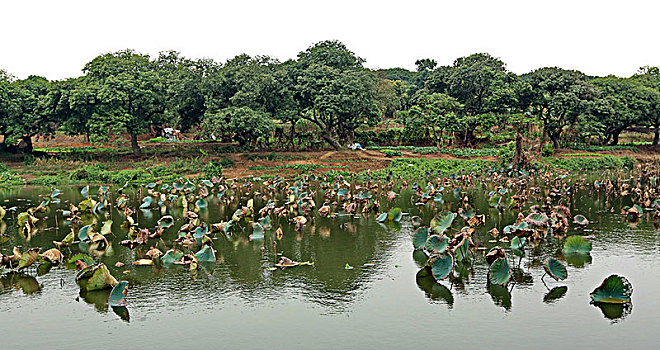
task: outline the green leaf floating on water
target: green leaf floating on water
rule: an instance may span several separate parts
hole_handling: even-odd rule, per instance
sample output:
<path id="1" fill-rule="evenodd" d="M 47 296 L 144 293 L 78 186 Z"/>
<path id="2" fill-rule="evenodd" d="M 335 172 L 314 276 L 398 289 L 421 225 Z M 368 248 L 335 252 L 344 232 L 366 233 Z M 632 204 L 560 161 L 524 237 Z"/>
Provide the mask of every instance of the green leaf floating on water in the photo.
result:
<path id="1" fill-rule="evenodd" d="M 417 251 L 418 250 L 423 249 L 425 246 L 429 236 L 429 229 L 426 227 L 419 227 L 415 232 L 413 238 L 413 245 Z"/>
<path id="2" fill-rule="evenodd" d="M 585 216 L 581 215 L 576 215 L 574 218 L 573 222 L 578 225 L 581 226 L 587 226 L 589 223 L 588 219 Z"/>
<path id="3" fill-rule="evenodd" d="M 381 213 L 376 219 L 376 221 L 381 223 L 386 221 L 388 217 L 388 213 Z"/>
<path id="4" fill-rule="evenodd" d="M 565 266 L 559 261 L 549 256 L 544 262 L 543 266 L 545 271 L 549 275 L 557 281 L 566 279 L 568 274 Z"/>
<path id="5" fill-rule="evenodd" d="M 509 280 L 511 276 L 511 271 L 510 266 L 508 262 L 505 258 L 497 258 L 490 266 L 489 271 L 489 275 L 488 273 L 490 283 L 498 285 L 505 285 Z"/>
<path id="6" fill-rule="evenodd" d="M 444 236 L 436 235 L 432 235 L 428 237 L 428 238 L 425 244 L 425 249 L 431 253 L 440 254 L 444 253 L 448 246 L 449 241 L 448 237 Z"/>
<path id="7" fill-rule="evenodd" d="M 183 253 L 180 251 L 172 249 L 169 249 L 161 258 L 162 262 L 170 264 L 181 259 L 183 257 Z"/>
<path id="8" fill-rule="evenodd" d="M 605 279 L 600 286 L 595 289 L 590 295 L 593 302 L 598 303 L 611 303 L 616 304 L 631 303 L 631 296 L 633 292 L 633 288 L 629 281 L 625 277 L 617 275 L 611 275 Z"/>
<path id="9" fill-rule="evenodd" d="M 449 254 L 445 254 L 434 258 L 431 263 L 431 270 L 433 277 L 437 280 L 441 280 L 447 278 L 452 271 L 454 266 L 454 261 L 453 256 Z"/>
<path id="10" fill-rule="evenodd" d="M 592 243 L 581 236 L 575 235 L 573 236 L 569 236 L 566 240 L 563 250 L 563 254 L 589 254 L 592 249 Z"/>
<path id="11" fill-rule="evenodd" d="M 397 207 L 398 208 L 392 208 L 388 213 L 388 219 L 395 222 L 399 222 L 400 221 L 402 217 L 402 213 L 401 209 Z"/>
<path id="12" fill-rule="evenodd" d="M 127 305 L 125 298 L 128 292 L 128 281 L 121 281 L 116 285 L 114 286 L 108 298 L 107 305 L 112 307 L 125 306 Z"/>
<path id="13" fill-rule="evenodd" d="M 195 253 L 195 256 L 199 263 L 200 262 L 215 262 L 216 260 L 215 254 L 214 250 L 210 247 L 205 245 L 199 252 Z"/>

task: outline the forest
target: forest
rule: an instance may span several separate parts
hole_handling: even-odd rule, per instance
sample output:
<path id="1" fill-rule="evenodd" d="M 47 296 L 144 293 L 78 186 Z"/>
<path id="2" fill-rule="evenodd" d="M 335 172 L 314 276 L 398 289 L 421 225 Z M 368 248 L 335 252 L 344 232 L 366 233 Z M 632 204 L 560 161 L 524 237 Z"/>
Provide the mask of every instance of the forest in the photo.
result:
<path id="1" fill-rule="evenodd" d="M 515 142 L 518 149 L 523 139 L 539 140 L 534 145 L 551 144 L 555 149 L 568 145 L 618 145 L 621 132 L 630 131 L 653 134 L 652 145 L 657 145 L 660 137 L 660 69 L 646 65 L 631 77 L 593 77 L 578 71 L 546 66 L 521 75 L 509 71 L 505 62 L 487 53 L 478 53 L 458 58 L 449 66 L 440 66 L 433 58 L 417 59 L 415 71 L 399 68 L 373 70 L 365 67 L 365 61 L 339 41 L 321 41 L 299 53 L 296 59 L 280 62 L 274 57 L 239 55 L 222 63 L 206 58 L 192 60 L 175 51 L 161 52 L 156 58 L 130 50 L 101 54 L 84 66 L 80 77 L 54 81 L 39 76 L 17 79 L 5 70 L 0 71 L 0 131 L 3 149 L 13 152 L 31 153 L 33 136 L 47 137 L 54 134 L 83 135 L 93 142 L 102 142 L 118 136 L 130 138 L 132 153 L 141 153 L 138 136 L 170 127 L 194 135 L 195 139 L 236 143 L 247 150 L 305 149 L 328 147 L 340 149 L 356 142 L 366 145 L 412 145 L 437 147 L 438 151 L 447 146 L 473 147 L 477 144 Z"/>

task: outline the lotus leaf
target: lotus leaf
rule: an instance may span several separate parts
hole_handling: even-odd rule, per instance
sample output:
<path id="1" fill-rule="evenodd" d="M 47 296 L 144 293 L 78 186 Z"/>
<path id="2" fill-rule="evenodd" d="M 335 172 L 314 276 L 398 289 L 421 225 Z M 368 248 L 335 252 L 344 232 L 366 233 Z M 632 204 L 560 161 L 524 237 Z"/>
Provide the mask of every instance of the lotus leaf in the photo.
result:
<path id="1" fill-rule="evenodd" d="M 387 220 L 388 216 L 388 213 L 383 213 L 379 215 L 376 219 L 376 221 L 381 223 Z"/>
<path id="2" fill-rule="evenodd" d="M 569 236 L 566 240 L 563 250 L 563 254 L 589 254 L 592 248 L 592 243 L 581 236 L 575 235 L 573 236 Z"/>
<path id="3" fill-rule="evenodd" d="M 183 257 L 183 253 L 181 251 L 170 249 L 161 257 L 161 262 L 170 264 L 181 259 Z"/>
<path id="4" fill-rule="evenodd" d="M 588 219 L 585 216 L 581 215 L 576 215 L 574 218 L 573 222 L 578 225 L 581 226 L 587 226 L 589 223 Z"/>
<path id="5" fill-rule="evenodd" d="M 432 235 L 428 237 L 425 246 L 426 250 L 433 254 L 441 254 L 445 252 L 448 246 L 449 242 L 448 237 L 444 236 L 436 235 Z"/>
<path id="6" fill-rule="evenodd" d="M 559 261 L 549 256 L 544 262 L 543 266 L 546 273 L 556 280 L 563 280 L 567 278 L 567 270 L 565 266 Z"/>
<path id="7" fill-rule="evenodd" d="M 609 303 L 616 304 L 631 303 L 631 296 L 633 292 L 633 288 L 629 281 L 625 277 L 617 275 L 611 275 L 605 279 L 600 286 L 595 289 L 590 295 L 593 302 L 598 303 Z"/>
<path id="8" fill-rule="evenodd" d="M 489 270 L 489 279 L 490 283 L 498 285 L 506 285 L 511 276 L 511 269 L 507 259 L 503 258 L 498 258 L 490 265 Z"/>
<path id="9" fill-rule="evenodd" d="M 524 237 L 520 238 L 521 237 L 514 236 L 511 241 L 510 243 L 511 245 L 511 249 L 518 250 L 522 250 L 525 244 L 526 240 Z"/>
<path id="10" fill-rule="evenodd" d="M 200 262 L 215 262 L 216 260 L 214 249 L 209 246 L 205 245 L 199 252 L 195 253 L 195 256 L 199 263 Z"/>
<path id="11" fill-rule="evenodd" d="M 108 269 L 105 264 L 101 263 L 92 268 L 93 273 L 87 282 L 86 287 L 87 291 L 99 290 L 113 287 L 118 284 L 118 281 L 113 277 Z"/>
<path id="12" fill-rule="evenodd" d="M 456 213 L 449 212 L 439 218 L 433 218 L 431 222 L 431 228 L 433 232 L 440 235 L 444 233 L 451 225 L 457 215 Z"/>
<path id="13" fill-rule="evenodd" d="M 143 201 L 139 208 L 141 209 L 145 209 L 150 207 L 151 206 L 153 202 L 153 198 L 150 196 L 146 196 L 148 197 L 143 198 Z"/>
<path id="14" fill-rule="evenodd" d="M 112 307 L 125 306 L 127 305 L 125 298 L 128 292 L 128 281 L 121 281 L 116 285 L 114 286 L 108 298 L 107 305 Z"/>
<path id="15" fill-rule="evenodd" d="M 39 252 L 40 248 L 32 248 L 27 251 L 23 253 L 22 254 L 19 261 L 19 269 L 25 268 L 30 266 L 35 263 L 39 256 Z"/>
<path id="16" fill-rule="evenodd" d="M 448 254 L 444 254 L 446 255 L 441 255 L 434 258 L 431 263 L 431 270 L 433 277 L 437 280 L 441 280 L 447 278 L 451 273 L 453 269 L 454 263 L 453 255 Z"/>
<path id="17" fill-rule="evenodd" d="M 80 230 L 78 232 L 78 236 L 81 241 L 85 241 L 89 239 L 89 237 L 93 230 L 92 225 L 87 225 L 80 228 Z"/>
<path id="18" fill-rule="evenodd" d="M 392 208 L 388 213 L 388 219 L 392 221 L 398 222 L 400 221 L 402 217 L 402 213 L 401 209 L 397 207 L 398 208 Z"/>
<path id="19" fill-rule="evenodd" d="M 110 234 L 112 231 L 112 225 L 113 221 L 111 220 L 109 220 L 104 222 L 102 227 L 101 228 L 100 233 L 105 236 L 106 235 Z"/>
<path id="20" fill-rule="evenodd" d="M 265 230 L 264 229 L 262 225 L 258 223 L 254 223 L 253 226 L 253 232 L 250 236 L 250 240 L 259 240 L 264 239 Z"/>
<path id="21" fill-rule="evenodd" d="M 428 239 L 429 233 L 429 229 L 426 227 L 419 227 L 415 232 L 413 238 L 413 245 L 417 251 L 424 248 Z"/>

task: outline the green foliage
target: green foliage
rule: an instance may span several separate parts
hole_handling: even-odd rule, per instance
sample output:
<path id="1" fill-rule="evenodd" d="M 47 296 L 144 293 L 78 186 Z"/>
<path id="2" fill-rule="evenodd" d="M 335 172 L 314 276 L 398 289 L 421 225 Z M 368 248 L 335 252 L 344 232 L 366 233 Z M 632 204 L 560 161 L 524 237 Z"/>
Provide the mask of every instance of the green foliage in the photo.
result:
<path id="1" fill-rule="evenodd" d="M 221 164 L 220 164 L 216 162 L 210 161 L 204 166 L 203 171 L 205 178 L 209 179 L 213 177 L 221 177 L 223 172 L 223 168 Z"/>
<path id="2" fill-rule="evenodd" d="M 401 156 L 402 154 L 402 152 L 397 150 L 389 150 L 385 149 L 387 150 L 381 150 L 381 151 L 386 157 L 390 157 Z"/>
<path id="3" fill-rule="evenodd" d="M 389 167 L 372 173 L 375 176 L 384 178 L 391 172 L 394 177 L 400 176 L 407 179 L 417 179 L 422 178 L 428 174 L 435 174 L 439 171 L 446 176 L 453 174 L 465 174 L 473 172 L 478 173 L 484 173 L 492 169 L 496 166 L 496 162 L 478 159 L 465 160 L 461 159 L 452 160 L 442 159 L 421 159 L 397 158 L 392 160 Z"/>
<path id="4" fill-rule="evenodd" d="M 582 170 L 587 171 L 607 169 L 632 169 L 636 161 L 633 158 L 627 157 L 608 156 L 597 157 L 593 158 L 589 157 L 561 158 L 544 158 L 543 162 L 557 168 L 573 171 L 580 171 Z"/>
<path id="5" fill-rule="evenodd" d="M 554 148 L 552 144 L 545 144 L 543 147 L 541 152 L 543 157 L 549 157 L 553 155 L 554 155 Z"/>
<path id="6" fill-rule="evenodd" d="M 273 128 L 273 123 L 264 112 L 257 111 L 247 107 L 228 107 L 218 110 L 208 110 L 205 115 L 201 125 L 202 130 L 206 135 L 218 138 L 227 137 L 231 140 L 238 142 L 240 146 L 250 145 L 255 146 L 265 146 L 268 140 L 269 135 Z"/>
<path id="7" fill-rule="evenodd" d="M 293 169 L 305 171 L 308 171 L 320 168 L 349 168 L 349 166 L 332 166 L 328 165 L 310 164 L 286 164 L 288 165 L 276 166 L 270 166 L 272 167 L 264 166 L 257 166 L 247 168 L 250 170 L 272 170 Z"/>

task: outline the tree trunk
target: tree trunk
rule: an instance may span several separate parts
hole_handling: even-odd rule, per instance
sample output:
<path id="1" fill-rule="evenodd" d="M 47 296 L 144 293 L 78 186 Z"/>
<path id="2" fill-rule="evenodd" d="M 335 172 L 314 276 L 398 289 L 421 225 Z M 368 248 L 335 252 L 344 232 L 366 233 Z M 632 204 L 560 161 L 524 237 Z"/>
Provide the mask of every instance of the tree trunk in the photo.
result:
<path id="1" fill-rule="evenodd" d="M 295 121 L 292 121 L 291 124 L 289 138 L 288 147 L 290 150 L 294 150 L 295 146 Z"/>
<path id="2" fill-rule="evenodd" d="M 653 142 L 652 144 L 653 146 L 657 146 L 659 141 L 660 141 L 660 125 L 656 125 L 655 129 Z"/>
<path id="3" fill-rule="evenodd" d="M 559 136 L 558 133 L 553 132 L 549 132 L 548 135 L 551 140 L 553 144 L 554 149 L 556 150 L 560 148 L 559 140 Z"/>
<path id="4" fill-rule="evenodd" d="M 18 146 L 18 151 L 21 153 L 32 153 L 33 151 L 33 146 L 31 136 L 22 136 L 20 140 Z"/>
<path id="5" fill-rule="evenodd" d="M 141 149 L 138 143 L 137 135 L 133 133 L 131 133 L 131 146 L 133 154 L 141 154 Z"/>
<path id="6" fill-rule="evenodd" d="M 341 144 L 334 139 L 330 134 L 329 132 L 325 131 L 324 130 L 321 134 L 321 137 L 336 150 L 340 150 L 342 148 Z"/>
<path id="7" fill-rule="evenodd" d="M 514 155 L 513 162 L 517 167 L 521 167 L 523 162 L 522 157 L 522 132 L 520 127 L 518 127 L 517 130 L 515 145 L 515 151 Z"/>
<path id="8" fill-rule="evenodd" d="M 618 130 L 614 132 L 613 131 L 612 137 L 612 141 L 610 145 L 614 146 L 617 145 L 618 145 L 619 139 L 619 135 L 621 132 L 622 131 Z"/>

